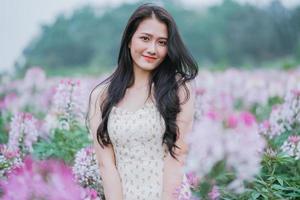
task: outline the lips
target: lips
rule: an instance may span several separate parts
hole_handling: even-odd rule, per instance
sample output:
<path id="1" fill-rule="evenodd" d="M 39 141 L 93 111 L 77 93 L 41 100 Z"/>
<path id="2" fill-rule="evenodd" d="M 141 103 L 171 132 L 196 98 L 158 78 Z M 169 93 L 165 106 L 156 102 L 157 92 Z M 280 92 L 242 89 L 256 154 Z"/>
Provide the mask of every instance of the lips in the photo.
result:
<path id="1" fill-rule="evenodd" d="M 144 56 L 143 54 L 144 59 L 148 61 L 153 61 L 157 59 L 158 58 L 148 56 Z"/>

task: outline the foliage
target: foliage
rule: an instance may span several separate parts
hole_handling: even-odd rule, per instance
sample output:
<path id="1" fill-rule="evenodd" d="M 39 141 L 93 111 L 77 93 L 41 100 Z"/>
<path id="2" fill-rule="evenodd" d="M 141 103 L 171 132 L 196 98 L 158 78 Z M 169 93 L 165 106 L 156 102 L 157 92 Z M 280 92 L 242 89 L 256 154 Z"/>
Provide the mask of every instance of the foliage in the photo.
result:
<path id="1" fill-rule="evenodd" d="M 211 7 L 207 10 L 186 9 L 177 1 L 171 2 L 165 0 L 161 1 L 174 17 L 184 40 L 198 62 L 202 65 L 233 66 L 257 66 L 270 60 L 284 58 L 288 56 L 299 59 L 299 18 L 300 8 L 295 8 L 290 10 L 286 8 L 277 0 L 273 1 L 269 6 L 260 8 L 247 4 L 239 4 L 232 0 L 225 0 L 223 4 Z M 26 61 L 25 66 L 18 66 L 19 70 L 25 71 L 28 67 L 37 65 L 43 67 L 49 71 L 64 68 L 78 68 L 82 67 L 90 69 L 101 68 L 110 68 L 117 63 L 117 56 L 123 30 L 130 14 L 141 2 L 129 4 L 124 4 L 116 8 L 105 8 L 101 10 L 93 7 L 86 6 L 75 11 L 71 16 L 59 15 L 53 24 L 43 25 L 40 36 L 34 39 L 24 50 Z M 299 61 L 292 63 L 288 62 L 282 67 L 287 68 L 296 67 Z"/>
<path id="2" fill-rule="evenodd" d="M 8 142 L 7 126 L 9 119 L 8 121 L 9 117 L 7 116 L 6 116 L 0 112 L 0 133 L 3 133 L 1 134 L 0 135 L 0 144 L 4 144 Z"/>
<path id="3" fill-rule="evenodd" d="M 75 129 L 67 130 L 55 129 L 53 136 L 48 140 L 41 140 L 36 143 L 33 148 L 34 148 L 33 155 L 37 158 L 42 160 L 52 158 L 63 160 L 67 163 L 70 164 L 74 161 L 75 155 L 80 149 L 90 144 L 87 133 L 83 128 L 78 127 Z"/>

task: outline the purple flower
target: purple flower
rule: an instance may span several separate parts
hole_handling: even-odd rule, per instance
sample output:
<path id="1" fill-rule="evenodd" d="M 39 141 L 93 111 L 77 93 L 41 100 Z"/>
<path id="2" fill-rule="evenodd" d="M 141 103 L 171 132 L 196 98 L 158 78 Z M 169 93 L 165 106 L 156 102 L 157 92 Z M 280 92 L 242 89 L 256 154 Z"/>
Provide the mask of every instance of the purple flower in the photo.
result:
<path id="1" fill-rule="evenodd" d="M 199 182 L 200 181 L 198 176 L 197 176 L 196 172 L 190 172 L 186 174 L 187 179 L 191 187 L 194 188 L 198 186 Z"/>
<path id="2" fill-rule="evenodd" d="M 238 125 L 238 120 L 239 120 L 237 116 L 235 115 L 231 115 L 227 118 L 226 123 L 229 128 L 236 128 Z"/>
<path id="3" fill-rule="evenodd" d="M 59 124 L 59 128 L 67 130 L 71 129 L 70 128 L 73 124 L 73 122 L 82 122 L 84 118 L 84 113 L 85 109 L 84 98 L 82 89 L 81 85 L 79 81 L 67 80 L 61 80 L 59 85 L 57 86 L 54 97 L 53 98 L 53 107 L 52 109 L 54 113 L 58 118 Z"/>
<path id="4" fill-rule="evenodd" d="M 73 173 L 75 176 L 76 180 L 81 186 L 96 189 L 99 194 L 99 195 L 104 196 L 104 194 L 101 177 L 100 176 L 99 169 L 95 155 L 94 149 L 91 147 L 87 147 L 80 150 L 76 153 L 75 158 L 74 164 L 72 168 Z"/>
<path id="5" fill-rule="evenodd" d="M 12 107 L 13 107 L 17 101 L 17 94 L 13 92 L 9 93 L 2 99 L 0 104 L 1 104 L 0 106 L 1 110 L 8 109 L 8 110 L 12 110 L 11 106 Z"/>
<path id="6" fill-rule="evenodd" d="M 262 152 L 265 146 L 265 141 L 258 133 L 258 129 L 255 118 L 252 114 L 245 112 L 230 114 L 228 118 L 220 113 L 212 114 L 210 111 L 208 115 L 204 115 L 202 119 L 195 122 L 194 129 L 188 136 L 187 141 L 190 146 L 189 155 L 188 153 L 186 171 L 195 171 L 201 180 L 206 176 L 219 161 L 226 160 L 227 170 L 232 169 L 236 176 L 237 180 L 246 180 L 250 181 L 260 170 L 260 162 L 262 158 L 261 152 Z M 233 187 L 232 189 L 238 189 Z"/>
<path id="7" fill-rule="evenodd" d="M 93 200 L 100 199 L 95 196 L 93 192 L 89 190 L 85 190 L 75 183 L 74 178 L 72 174 L 71 169 L 61 162 L 53 160 L 39 161 L 33 161 L 30 157 L 26 157 L 24 161 L 24 166 L 15 170 L 9 175 L 7 180 L 0 182 L 3 188 L 4 194 L 2 198 L 4 200 L 34 199 L 40 199 L 55 200 L 59 199 L 63 200 L 67 200 L 71 199 L 76 200 L 88 199 Z"/>
<path id="8" fill-rule="evenodd" d="M 30 108 L 30 112 L 38 113 L 43 112 L 43 113 L 47 112 L 48 107 L 46 105 L 45 107 L 46 90 L 48 86 L 48 81 L 47 81 L 45 72 L 41 68 L 37 67 L 32 67 L 27 70 L 25 76 L 23 80 L 18 81 L 17 86 L 18 96 L 18 100 L 21 107 L 22 108 Z"/>
<path id="9" fill-rule="evenodd" d="M 20 112 L 21 113 L 16 113 L 12 118 L 10 125 L 9 137 L 8 146 L 11 149 L 16 151 L 19 150 L 23 153 L 27 153 L 32 152 L 32 144 L 36 142 L 38 137 L 37 120 L 30 113 L 26 113 Z"/>
<path id="10" fill-rule="evenodd" d="M 190 190 L 190 185 L 186 176 L 184 174 L 183 179 L 181 185 L 177 188 L 176 189 L 173 194 L 174 198 L 177 200 L 191 200 L 192 196 L 191 189 Z"/>
<path id="11" fill-rule="evenodd" d="M 241 112 L 240 114 L 240 118 L 242 122 L 243 122 L 245 126 L 250 127 L 256 124 L 256 120 L 254 115 L 252 113 L 248 112 Z"/>
<path id="12" fill-rule="evenodd" d="M 46 79 L 46 75 L 43 69 L 39 67 L 30 67 L 26 72 L 24 79 L 24 83 L 23 87 L 30 88 L 34 90 L 41 89 L 45 89 L 42 87 L 44 87 Z"/>
<path id="13" fill-rule="evenodd" d="M 209 193 L 208 195 L 210 199 L 211 200 L 215 200 L 219 199 L 220 195 L 218 188 L 215 184 L 212 188 L 212 189 Z"/>
<path id="14" fill-rule="evenodd" d="M 4 178 L 5 177 L 13 170 L 17 168 L 22 166 L 22 164 L 23 164 L 20 156 L 19 151 L 14 151 L 10 149 L 5 145 L 1 145 L 0 148 L 0 167 L 1 165 L 0 172 L 0 179 Z"/>
<path id="15" fill-rule="evenodd" d="M 300 136 L 296 135 L 291 135 L 283 144 L 280 148 L 283 152 L 287 154 L 288 156 L 295 157 L 296 160 L 299 160 L 300 158 Z"/>
<path id="16" fill-rule="evenodd" d="M 270 128 L 267 130 L 262 131 L 262 134 L 264 134 L 271 138 L 278 136 L 287 131 L 291 131 L 294 124 L 300 121 L 300 98 L 298 94 L 298 90 L 290 90 L 286 95 L 284 101 L 284 103 L 280 105 L 274 107 L 271 113 L 269 121 L 270 123 Z"/>

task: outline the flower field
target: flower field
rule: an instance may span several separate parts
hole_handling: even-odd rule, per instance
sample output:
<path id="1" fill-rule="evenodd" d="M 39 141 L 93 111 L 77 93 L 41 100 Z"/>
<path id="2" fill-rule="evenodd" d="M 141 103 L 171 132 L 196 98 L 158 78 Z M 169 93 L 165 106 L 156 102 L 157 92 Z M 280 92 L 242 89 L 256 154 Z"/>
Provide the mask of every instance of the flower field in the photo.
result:
<path id="1" fill-rule="evenodd" d="M 261 69 L 251 71 L 232 69 L 228 69 L 224 71 L 215 71 L 201 70 L 195 82 L 196 102 L 196 110 L 193 131 L 188 134 L 187 141 L 190 147 L 185 170 L 193 192 L 194 199 L 300 199 L 300 70 L 286 71 Z M 91 137 L 88 133 L 85 122 L 85 118 L 88 107 L 89 91 L 105 77 L 91 78 L 49 78 L 41 68 L 30 68 L 22 79 L 12 80 L 6 77 L 0 77 L 0 198 L 12 200 L 42 199 L 48 200 L 65 199 L 104 200 L 98 167 L 91 144 Z M 178 200 L 187 200 L 178 189 L 174 194 Z"/>

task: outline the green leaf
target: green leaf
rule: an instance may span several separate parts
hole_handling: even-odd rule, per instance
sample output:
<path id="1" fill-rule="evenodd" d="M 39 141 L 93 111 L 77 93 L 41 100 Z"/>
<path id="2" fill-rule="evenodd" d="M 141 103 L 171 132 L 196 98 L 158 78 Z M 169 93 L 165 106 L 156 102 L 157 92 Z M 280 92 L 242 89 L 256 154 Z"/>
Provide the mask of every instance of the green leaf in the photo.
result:
<path id="1" fill-rule="evenodd" d="M 259 193 L 255 192 L 251 194 L 251 199 L 256 199 L 261 195 Z"/>
<path id="2" fill-rule="evenodd" d="M 267 183 L 263 181 L 256 179 L 255 182 L 259 183 L 265 186 L 267 186 Z"/>
<path id="3" fill-rule="evenodd" d="M 283 180 L 279 177 L 276 178 L 276 179 L 279 183 L 282 187 L 283 185 Z"/>
<path id="4" fill-rule="evenodd" d="M 272 189 L 279 190 L 286 190 L 286 188 L 280 185 L 276 184 L 275 184 L 271 186 Z"/>

